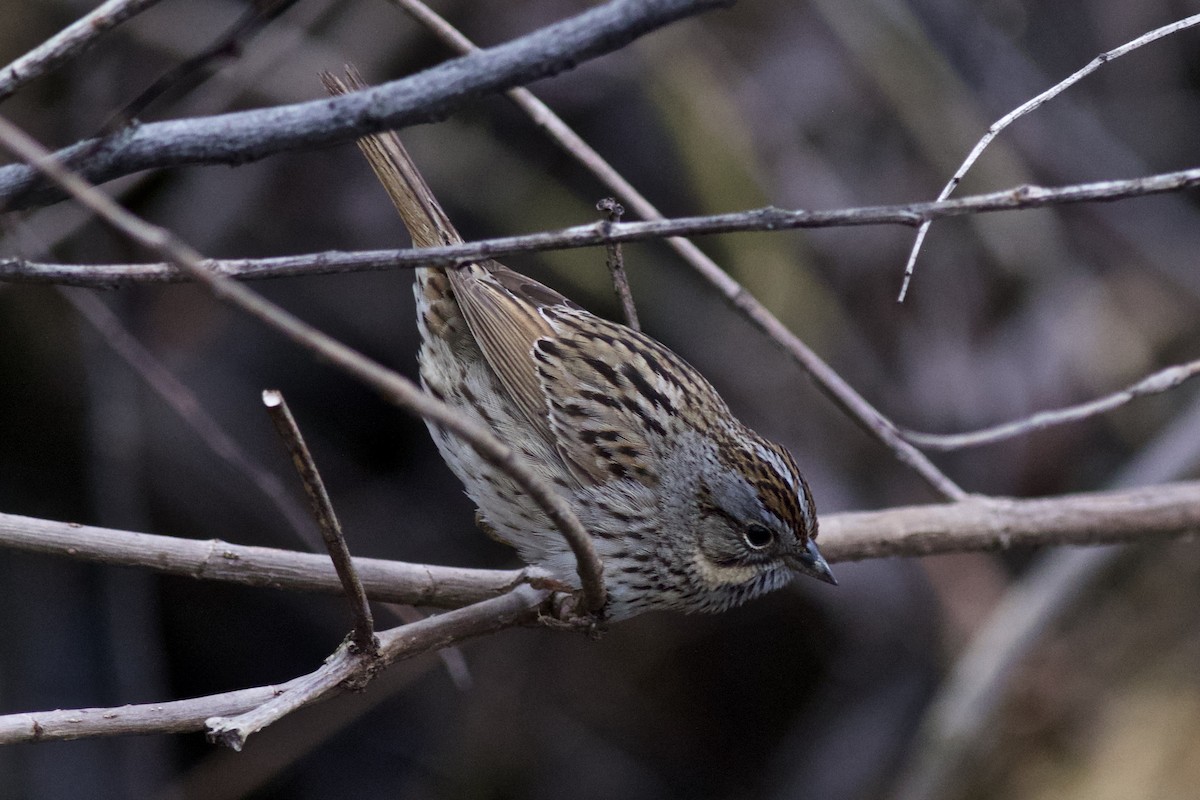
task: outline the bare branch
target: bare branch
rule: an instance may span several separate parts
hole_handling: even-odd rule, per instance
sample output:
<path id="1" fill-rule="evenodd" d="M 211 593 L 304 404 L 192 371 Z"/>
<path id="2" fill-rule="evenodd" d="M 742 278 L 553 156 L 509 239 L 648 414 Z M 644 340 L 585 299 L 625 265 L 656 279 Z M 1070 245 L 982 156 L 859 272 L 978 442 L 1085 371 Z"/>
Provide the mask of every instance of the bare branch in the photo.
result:
<path id="1" fill-rule="evenodd" d="M 212 116 L 151 123 L 121 132 L 101 142 L 86 140 L 59 151 L 57 156 L 90 182 L 101 182 L 143 170 L 189 164 L 241 164 L 277 153 L 353 140 L 363 135 L 443 118 L 478 97 L 560 73 L 590 59 L 619 48 L 642 35 L 685 16 L 728 4 L 728 0 L 611 0 L 605 4 L 502 45 L 447 62 L 417 75 L 342 97 Z M 24 165 L 0 166 L 0 205 L 13 209 L 27 208 L 63 199 L 63 191 L 43 184 L 35 171 Z"/>
<path id="2" fill-rule="evenodd" d="M 948 796 L 947 790 L 958 782 L 991 728 L 1019 666 L 1049 631 L 1103 573 L 1113 568 L 1126 554 L 1117 544 L 1079 550 L 1061 550 L 1049 553 L 1013 585 L 976 634 L 928 706 L 918 731 L 912 757 L 896 782 L 895 800 L 915 800 Z M 1200 462 L 1200 398 L 1120 471 L 1112 483 L 1119 487 L 1170 480 L 1193 471 Z"/>
<path id="3" fill-rule="evenodd" d="M 1029 500 L 973 498 L 961 503 L 892 509 L 886 511 L 829 515 L 823 518 L 822 547 L 830 561 L 1000 549 L 1023 546 L 1146 541 L 1165 536 L 1183 536 L 1200 534 L 1200 482 L 1187 482 L 1123 491 Z M 237 715 L 299 685 L 298 680 L 286 684 L 198 699 L 110 709 L 92 709 L 0 716 L 0 743 L 90 736 L 194 730 L 210 717 Z M 382 664 L 499 629 L 531 621 L 548 594 L 525 586 L 498 597 L 379 634 Z M 127 551 L 136 556 L 142 541 L 153 547 L 164 538 L 27 519 L 28 541 L 39 552 L 67 553 L 69 548 L 47 549 L 43 540 L 67 529 L 79 546 L 69 554 L 93 558 L 96 533 L 128 538 Z M 291 554 L 259 548 L 238 548 L 230 552 L 270 554 L 261 564 L 299 557 L 319 562 L 313 568 L 327 577 L 327 589 L 337 585 L 329 560 L 310 554 Z M 346 663 L 317 680 L 304 683 L 310 699 L 325 695 L 364 663 Z M 164 570 L 156 552 L 141 550 L 142 564 Z M 0 514 L 0 536 L 6 532 L 13 517 Z M 364 568 L 365 582 L 370 587 L 372 574 Z M 372 561 L 355 559 L 361 570 Z"/>
<path id="4" fill-rule="evenodd" d="M 104 564 L 148 568 L 163 573 L 203 580 L 213 580 L 269 588 L 337 594 L 343 589 L 327 555 L 234 544 L 215 539 L 201 540 L 125 531 L 0 513 L 0 547 L 22 551 L 70 557 Z M 443 608 L 460 607 L 505 593 L 534 573 L 520 570 L 489 570 L 417 564 L 359 557 L 353 560 L 369 598 L 379 601 Z"/>
<path id="5" fill-rule="evenodd" d="M 377 647 L 371 610 L 360 578 L 355 568 L 341 527 L 316 464 L 281 392 L 274 390 L 264 390 L 262 400 L 293 461 L 310 501 L 311 509 L 339 579 L 350 602 L 355 621 L 351 640 L 357 648 L 357 654 L 373 654 Z"/>
<path id="6" fill-rule="evenodd" d="M 821 517 L 821 551 L 830 562 L 889 557 L 906 557 L 958 552 L 998 551 L 1016 547 L 1082 545 L 1143 541 L 1162 536 L 1188 536 L 1200 533 L 1200 482 L 1183 482 L 1121 491 L 1084 493 L 1050 498 L 1024 499 L 972 497 L 957 503 L 828 515 Z"/>
<path id="7" fill-rule="evenodd" d="M 89 49 L 104 33 L 155 4 L 159 0 L 109 0 L 98 7 L 37 47 L 0 70 L 0 102 L 8 98 L 30 81 L 47 73 Z"/>
<path id="8" fill-rule="evenodd" d="M 0 745 L 19 742 L 33 742 L 131 734 L 172 733 L 200 730 L 215 717 L 231 717 L 249 711 L 298 689 L 308 688 L 307 703 L 335 693 L 340 681 L 320 686 L 322 693 L 315 695 L 313 677 L 319 673 L 330 677 L 330 671 L 323 667 L 315 673 L 278 685 L 253 688 L 193 699 L 138 705 L 25 713 L 0 716 Z M 375 664 L 383 666 L 478 636 L 536 621 L 539 608 L 548 596 L 548 592 L 519 587 L 501 596 L 380 633 L 380 655 Z M 355 663 L 343 658 L 337 667 L 351 677 Z"/>
<path id="9" fill-rule="evenodd" d="M 585 613 L 600 613 L 606 602 L 603 568 L 593 542 L 567 502 L 515 456 L 512 450 L 486 429 L 414 385 L 411 381 L 371 360 L 306 323 L 232 279 L 205 269 L 202 256 L 167 230 L 148 223 L 129 212 L 62 165 L 56 157 L 7 120 L 0 118 L 0 142 L 71 193 L 77 200 L 126 235 L 164 257 L 202 283 L 220 300 L 233 304 L 297 344 L 322 357 L 380 393 L 387 400 L 438 425 L 466 442 L 488 463 L 504 472 L 537 503 L 567 542 L 575 557 Z"/>
<path id="10" fill-rule="evenodd" d="M 950 180 L 938 195 L 938 200 L 944 200 L 955 190 L 967 172 L 995 137 L 1017 119 L 1035 110 L 1105 64 L 1140 47 L 1177 32 L 1200 23 L 1200 13 L 1150 31 L 1119 47 L 1101 54 L 1082 68 L 1049 89 L 1026 102 L 994 122 L 968 155 Z M 929 218 L 920 225 L 904 271 L 903 283 L 898 296 L 898 302 L 904 302 L 915 268 L 915 264 L 929 228 L 933 220 Z"/>
<path id="11" fill-rule="evenodd" d="M 1107 181 L 1050 188 L 1027 186 L 953 200 L 816 212 L 767 208 L 729 214 L 631 223 L 601 223 L 550 232 L 498 238 L 447 247 L 352 253 L 332 252 L 301 256 L 203 262 L 221 274 L 249 278 L 458 263 L 524 252 L 590 246 L 608 242 L 630 242 L 667 236 L 708 234 L 741 231 L 909 223 L 924 219 L 1079 202 L 1108 201 L 1180 190 L 1200 185 L 1200 168 L 1127 180 Z M 697 254 L 692 263 L 737 308 L 799 362 L 821 389 L 852 418 L 889 447 L 943 496 L 957 501 L 967 495 L 904 438 L 900 431 L 735 281 L 685 239 L 669 239 L 673 243 L 682 243 Z M 0 261 L 0 280 L 105 285 L 128 282 L 151 282 L 187 279 L 167 264 L 125 265 L 94 265 L 36 264 L 14 259 Z"/>
<path id="12" fill-rule="evenodd" d="M 208 740 L 240 752 L 248 737 L 296 710 L 333 693 L 345 684 L 352 684 L 356 689 L 365 686 L 373 671 L 374 658 L 371 652 L 348 647 L 348 642 L 344 642 L 316 671 L 290 681 L 286 690 L 280 691 L 260 704 L 233 716 L 215 715 L 204 720 Z"/>
<path id="13" fill-rule="evenodd" d="M 601 222 L 551 231 L 495 238 L 442 247 L 319 253 L 254 259 L 214 259 L 201 261 L 206 269 L 232 278 L 256 279 L 431 266 L 446 266 L 521 253 L 571 249 L 676 237 L 746 232 L 882 225 L 916 225 L 922 220 L 1088 202 L 1105 202 L 1184 190 L 1200 186 L 1200 168 L 1135 178 L 1052 187 L 1024 186 L 951 200 L 819 211 L 789 210 L 769 207 L 712 215 L 616 223 Z M 146 283 L 186 282 L 194 278 L 166 263 L 89 265 L 33 262 L 16 258 L 0 258 L 0 281 L 100 287 Z M 729 285 L 721 283 L 717 286 L 730 300 L 745 290 L 726 275 Z M 726 274 L 713 263 L 716 272 Z"/>
<path id="14" fill-rule="evenodd" d="M 959 503 L 894 508 L 881 511 L 828 514 L 821 517 L 821 549 L 830 562 L 1007 549 L 1011 547 L 1078 545 L 1143 541 L 1156 537 L 1185 535 L 1200 531 L 1200 482 L 1184 482 L 1110 493 L 1085 493 L 1040 499 L 996 499 L 973 496 Z M 114 565 L 133 566 L 194 578 L 299 591 L 337 593 L 341 587 L 328 558 L 314 554 L 230 544 L 219 540 L 193 540 L 0 514 L 0 547 L 63 556 Z M 539 578 L 535 571 L 496 571 L 412 564 L 364 558 L 353 559 L 370 599 L 424 606 L 456 607 L 502 594 L 522 582 Z"/>
<path id="15" fill-rule="evenodd" d="M 219 37 L 198 53 L 175 65 L 164 73 L 130 102 L 113 115 L 103 127 L 104 133 L 109 133 L 140 117 L 148 108 L 169 92 L 181 94 L 194 90 L 219 69 L 218 61 L 239 57 L 248 43 L 269 24 L 292 7 L 297 0 L 267 0 L 250 4 L 235 23 Z"/>
<path id="16" fill-rule="evenodd" d="M 1119 391 L 1097 399 L 1065 408 L 1040 412 L 1021 419 L 976 431 L 956 434 L 933 434 L 900 429 L 904 438 L 921 447 L 946 451 L 979 446 L 1005 440 L 1055 426 L 1078 421 L 1116 409 L 1137 398 L 1162 393 L 1179 386 L 1200 373 L 1200 359 L 1158 371 Z"/>

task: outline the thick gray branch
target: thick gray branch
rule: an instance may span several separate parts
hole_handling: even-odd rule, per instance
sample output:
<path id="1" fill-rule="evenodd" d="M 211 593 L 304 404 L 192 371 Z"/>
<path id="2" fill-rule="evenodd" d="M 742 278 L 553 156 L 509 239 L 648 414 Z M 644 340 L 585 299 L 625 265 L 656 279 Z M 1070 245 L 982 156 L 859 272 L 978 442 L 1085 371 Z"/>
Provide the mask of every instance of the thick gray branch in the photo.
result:
<path id="1" fill-rule="evenodd" d="M 241 164 L 277 153 L 349 141 L 368 133 L 441 119 L 476 98 L 563 72 L 582 62 L 617 49 L 644 34 L 682 17 L 727 4 L 731 0 L 613 0 L 603 5 L 507 43 L 446 62 L 419 74 L 340 97 L 198 118 L 163 121 L 131 128 L 102 141 L 86 140 L 59 151 L 56 155 L 89 182 L 98 183 L 143 170 L 189 164 Z M 0 167 L 0 208 L 17 209 L 47 204 L 65 198 L 63 191 L 42 181 L 35 170 L 22 164 Z"/>

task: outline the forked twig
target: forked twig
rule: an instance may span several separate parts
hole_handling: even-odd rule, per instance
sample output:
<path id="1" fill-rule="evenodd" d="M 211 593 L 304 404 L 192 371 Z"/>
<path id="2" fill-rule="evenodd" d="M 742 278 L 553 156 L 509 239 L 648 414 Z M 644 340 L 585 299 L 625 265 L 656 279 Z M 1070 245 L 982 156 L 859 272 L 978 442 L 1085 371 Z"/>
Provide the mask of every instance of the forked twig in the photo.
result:
<path id="1" fill-rule="evenodd" d="M 331 695 L 344 686 L 356 687 L 373 672 L 397 661 L 484 634 L 534 621 L 549 592 L 522 586 L 500 597 L 380 632 L 378 656 L 355 653 L 343 644 L 318 670 L 289 682 L 285 690 L 235 716 L 216 716 L 203 720 L 210 740 L 237 750 L 241 749 L 247 737 L 299 708 Z"/>
<path id="2" fill-rule="evenodd" d="M 995 137 L 1017 119 L 1038 108 L 1105 64 L 1149 43 L 1200 23 L 1200 13 L 1150 31 L 1131 41 L 1097 56 L 1085 66 L 1063 80 L 1018 107 L 994 122 L 970 152 L 953 176 L 938 195 L 938 200 L 945 200 L 957 187 L 962 179 Z M 898 302 L 904 302 L 915 268 L 915 264 L 932 220 L 925 220 L 919 227 L 905 267 L 902 285 L 898 297 Z"/>

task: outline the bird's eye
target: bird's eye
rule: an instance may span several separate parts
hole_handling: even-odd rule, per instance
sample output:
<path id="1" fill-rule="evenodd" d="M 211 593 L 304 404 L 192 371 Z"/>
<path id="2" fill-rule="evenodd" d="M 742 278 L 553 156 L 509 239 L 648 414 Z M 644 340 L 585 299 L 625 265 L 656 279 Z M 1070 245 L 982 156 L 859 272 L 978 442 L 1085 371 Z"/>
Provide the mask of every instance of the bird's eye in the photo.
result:
<path id="1" fill-rule="evenodd" d="M 747 545 L 753 549 L 758 550 L 766 548 L 774 541 L 774 533 L 770 528 L 758 523 L 751 523 L 744 529 L 743 538 Z"/>

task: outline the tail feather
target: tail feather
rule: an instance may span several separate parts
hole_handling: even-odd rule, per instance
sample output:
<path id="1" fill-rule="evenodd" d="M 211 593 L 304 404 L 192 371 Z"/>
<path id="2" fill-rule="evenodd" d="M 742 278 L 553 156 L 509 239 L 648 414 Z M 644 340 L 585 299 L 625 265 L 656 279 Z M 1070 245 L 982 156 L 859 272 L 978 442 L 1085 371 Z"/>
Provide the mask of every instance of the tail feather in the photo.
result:
<path id="1" fill-rule="evenodd" d="M 461 243 L 463 239 L 451 223 L 395 132 L 387 131 L 358 139 L 358 145 L 394 204 L 409 232 L 415 246 L 430 247 Z M 321 78 L 328 92 L 335 96 L 367 87 L 354 67 L 347 66 L 345 80 L 329 72 L 322 73 Z"/>

